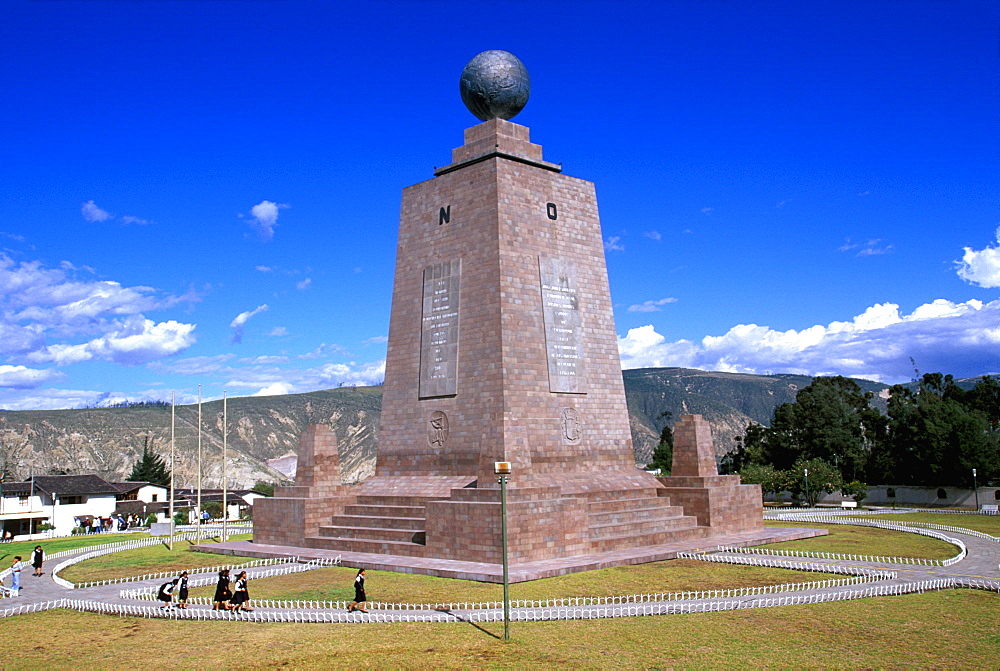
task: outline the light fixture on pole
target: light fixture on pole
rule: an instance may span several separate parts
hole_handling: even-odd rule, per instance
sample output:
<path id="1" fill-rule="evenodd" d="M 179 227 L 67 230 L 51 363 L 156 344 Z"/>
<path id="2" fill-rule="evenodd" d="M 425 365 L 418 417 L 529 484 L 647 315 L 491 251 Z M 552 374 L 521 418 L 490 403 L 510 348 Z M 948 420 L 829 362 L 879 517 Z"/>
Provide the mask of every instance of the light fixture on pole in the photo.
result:
<path id="1" fill-rule="evenodd" d="M 175 450 L 175 392 L 171 393 L 171 426 L 170 487 L 169 513 L 170 535 L 170 541 L 169 548 L 172 552 L 174 548 L 174 534 L 175 530 L 174 509 L 175 492 L 174 491 L 174 473 L 176 469 Z"/>
<path id="2" fill-rule="evenodd" d="M 511 469 L 511 462 L 495 462 L 495 473 L 498 477 L 497 481 L 500 485 L 501 501 L 501 526 L 502 548 L 503 591 L 504 613 L 504 641 L 510 641 L 509 627 L 510 615 L 508 556 L 507 504 L 506 493 L 506 488 Z"/>
<path id="3" fill-rule="evenodd" d="M 980 510 L 979 500 L 978 493 L 977 476 L 977 472 L 976 468 L 972 468 L 972 473 L 974 480 L 975 501 L 976 507 L 976 511 Z"/>

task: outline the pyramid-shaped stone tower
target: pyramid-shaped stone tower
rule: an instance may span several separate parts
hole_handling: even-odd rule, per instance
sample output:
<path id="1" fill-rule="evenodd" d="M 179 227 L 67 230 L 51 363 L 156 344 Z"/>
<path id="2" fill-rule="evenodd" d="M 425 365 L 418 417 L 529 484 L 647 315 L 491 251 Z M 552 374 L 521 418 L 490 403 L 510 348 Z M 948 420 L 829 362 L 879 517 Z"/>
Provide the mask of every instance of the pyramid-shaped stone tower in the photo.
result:
<path id="1" fill-rule="evenodd" d="M 276 489 L 275 498 L 255 504 L 255 543 L 297 546 L 413 560 L 411 568 L 422 569 L 421 559 L 497 564 L 501 561 L 500 500 L 493 462 L 512 463 L 508 492 L 510 559 L 516 566 L 561 559 L 562 570 L 661 558 L 664 545 L 716 535 L 762 531 L 760 489 L 717 474 L 708 426 L 699 416 L 686 417 L 678 424 L 675 480 L 657 478 L 635 467 L 594 183 L 562 174 L 561 166 L 544 160 L 541 146 L 531 143 L 528 128 L 493 117 L 465 131 L 465 143 L 453 151 L 451 164 L 436 170 L 433 178 L 403 190 L 376 473 L 370 480 L 350 487 L 308 471 L 311 464 L 327 463 L 336 454 L 331 432 L 313 429 L 303 437 L 297 480 L 307 485 Z"/>

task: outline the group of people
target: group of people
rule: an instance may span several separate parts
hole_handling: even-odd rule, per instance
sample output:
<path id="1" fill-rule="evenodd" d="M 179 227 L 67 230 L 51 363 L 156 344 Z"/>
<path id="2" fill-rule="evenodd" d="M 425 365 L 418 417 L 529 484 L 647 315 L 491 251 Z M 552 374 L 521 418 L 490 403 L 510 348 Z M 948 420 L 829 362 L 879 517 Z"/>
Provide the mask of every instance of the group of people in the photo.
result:
<path id="1" fill-rule="evenodd" d="M 248 578 L 246 570 L 242 571 L 236 576 L 235 584 L 231 579 L 229 569 L 224 569 L 219 572 L 219 576 L 213 601 L 213 610 L 228 610 L 236 612 L 253 612 L 253 609 L 249 607 Z"/>
<path id="2" fill-rule="evenodd" d="M 75 526 L 81 529 L 83 534 L 119 531 L 125 531 L 131 528 L 140 526 L 140 517 L 130 514 L 126 517 L 119 513 L 106 518 L 95 516 L 83 516 L 74 518 Z"/>
<path id="3" fill-rule="evenodd" d="M 21 574 L 24 569 L 24 565 L 21 556 L 15 556 L 11 568 L 11 588 L 12 596 L 18 596 L 21 588 Z M 31 564 L 34 570 L 32 575 L 37 577 L 43 575 L 42 567 L 45 557 L 44 551 L 39 544 L 33 551 L 31 557 Z"/>

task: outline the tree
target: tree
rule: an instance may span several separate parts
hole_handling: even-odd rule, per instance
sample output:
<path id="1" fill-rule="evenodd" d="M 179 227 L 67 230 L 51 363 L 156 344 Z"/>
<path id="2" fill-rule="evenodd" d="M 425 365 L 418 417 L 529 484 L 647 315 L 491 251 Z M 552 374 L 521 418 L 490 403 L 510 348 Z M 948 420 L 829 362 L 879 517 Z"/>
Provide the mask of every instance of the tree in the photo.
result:
<path id="1" fill-rule="evenodd" d="M 148 434 L 144 439 L 143 456 L 135 463 L 127 481 L 147 482 L 165 487 L 170 487 L 170 472 L 166 467 L 165 461 L 150 449 Z"/>
<path id="2" fill-rule="evenodd" d="M 724 455 L 720 464 L 720 474 L 725 475 L 738 473 L 742 476 L 743 470 L 749 465 L 763 465 L 767 463 L 765 455 L 766 451 L 766 440 L 768 429 L 752 421 L 748 424 L 743 436 L 738 435 L 734 437 L 736 447 Z M 756 482 L 752 484 L 761 484 Z"/>
<path id="3" fill-rule="evenodd" d="M 661 475 L 670 475 L 672 468 L 673 442 L 673 436 L 670 421 L 672 417 L 672 413 L 668 411 L 664 411 L 659 416 L 660 419 L 664 419 L 666 423 L 661 431 L 659 443 L 653 452 L 651 461 L 646 467 L 659 470 Z"/>
<path id="4" fill-rule="evenodd" d="M 840 489 L 843 481 L 839 472 L 834 466 L 821 459 L 799 459 L 788 472 L 787 488 L 797 499 L 805 495 L 807 506 L 815 507 L 821 492 L 832 493 Z"/>
<path id="5" fill-rule="evenodd" d="M 274 483 L 262 481 L 258 480 L 251 489 L 251 491 L 260 493 L 266 496 L 273 496 L 275 485 Z"/>
<path id="6" fill-rule="evenodd" d="M 853 479 L 863 474 L 872 443 L 876 440 L 883 426 L 876 411 L 870 407 L 871 393 L 863 393 L 857 383 L 841 376 L 813 378 L 812 383 L 797 392 L 795 402 L 783 404 L 774 409 L 772 422 L 765 439 L 765 459 L 780 469 L 788 469 L 798 460 L 822 459 L 828 463 L 832 462 L 845 477 Z"/>
<path id="7" fill-rule="evenodd" d="M 851 482 L 843 484 L 840 489 L 842 495 L 853 498 L 854 501 L 860 506 L 868 496 L 868 484 L 856 480 Z"/>
<path id="8" fill-rule="evenodd" d="M 993 427 L 996 420 L 988 415 L 995 382 L 992 378 L 981 382 L 971 391 L 963 391 L 955 385 L 952 376 L 929 372 L 920 379 L 915 390 L 899 385 L 891 387 L 888 408 L 888 442 L 883 460 L 886 471 L 884 481 L 905 484 L 935 486 L 967 486 L 972 468 L 980 469 L 985 482 L 1000 475 L 1000 435 Z"/>
<path id="9" fill-rule="evenodd" d="M 772 465 L 764 465 L 750 464 L 745 466 L 739 471 L 740 481 L 744 484 L 759 484 L 763 495 L 770 493 L 778 494 L 785 489 L 786 476 L 783 472 L 777 471 Z"/>

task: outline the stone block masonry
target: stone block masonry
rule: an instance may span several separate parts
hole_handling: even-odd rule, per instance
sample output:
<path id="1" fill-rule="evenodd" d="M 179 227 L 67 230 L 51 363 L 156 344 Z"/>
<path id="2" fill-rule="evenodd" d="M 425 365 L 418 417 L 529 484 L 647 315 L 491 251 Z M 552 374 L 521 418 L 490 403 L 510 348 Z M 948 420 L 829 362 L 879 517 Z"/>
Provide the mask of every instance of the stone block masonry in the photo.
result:
<path id="1" fill-rule="evenodd" d="M 493 463 L 506 460 L 513 465 L 508 487 L 509 557 L 520 566 L 556 561 L 583 568 L 628 563 L 665 557 L 668 544 L 712 537 L 717 533 L 762 529 L 760 490 L 717 474 L 708 424 L 698 416 L 684 416 L 675 428 L 674 477 L 659 480 L 635 467 L 594 184 L 562 174 L 560 166 L 543 160 L 541 146 L 531 143 L 528 128 L 496 118 L 465 131 L 465 143 L 453 151 L 451 164 L 435 171 L 435 177 L 403 190 L 375 477 L 349 488 L 340 484 L 335 435 L 326 427 L 309 427 L 301 442 L 296 486 L 277 488 L 273 499 L 256 503 L 255 524 L 260 542 L 397 558 L 421 566 L 428 559 L 496 564 L 501 561 L 500 498 Z"/>

